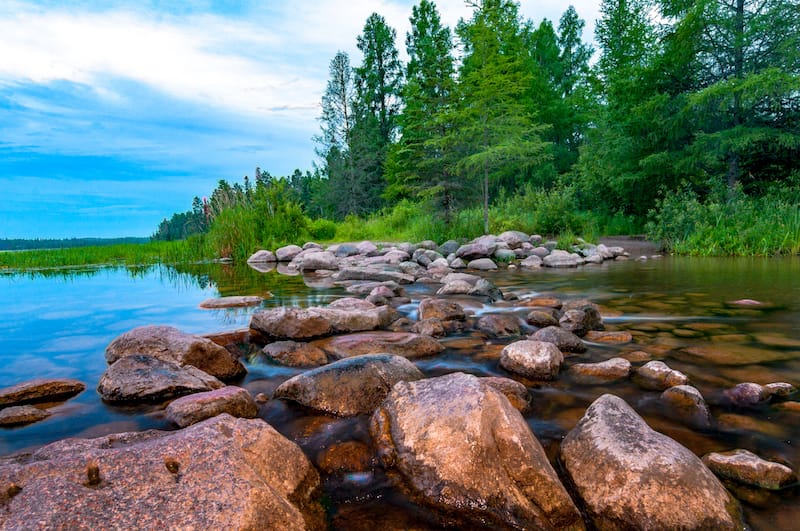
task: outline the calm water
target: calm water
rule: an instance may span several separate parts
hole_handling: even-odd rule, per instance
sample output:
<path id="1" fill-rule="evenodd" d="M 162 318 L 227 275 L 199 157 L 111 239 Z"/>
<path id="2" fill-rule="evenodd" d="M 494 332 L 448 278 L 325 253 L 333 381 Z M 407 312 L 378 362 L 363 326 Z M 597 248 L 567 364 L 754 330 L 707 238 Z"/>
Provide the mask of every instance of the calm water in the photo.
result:
<path id="1" fill-rule="evenodd" d="M 718 401 L 721 390 L 747 380 L 763 384 L 782 380 L 800 386 L 800 259 L 704 259 L 668 258 L 646 262 L 617 262 L 575 270 L 505 271 L 490 276 L 505 291 L 523 298 L 543 294 L 567 299 L 588 298 L 602 306 L 607 328 L 632 331 L 636 343 L 620 346 L 591 345 L 588 353 L 568 358 L 567 363 L 601 361 L 628 351 L 643 350 L 687 374 L 708 400 L 718 425 L 712 431 L 696 432 L 665 416 L 658 406 L 657 392 L 643 391 L 631 382 L 598 386 L 579 384 L 564 373 L 558 381 L 544 385 L 528 382 L 534 402 L 526 419 L 553 458 L 560 440 L 573 427 L 591 401 L 607 391 L 622 396 L 654 426 L 699 454 L 741 447 L 800 468 L 800 412 L 785 410 L 774 404 L 750 410 L 729 408 Z M 86 382 L 88 390 L 68 402 L 52 406 L 53 417 L 31 426 L 0 431 L 0 455 L 70 436 L 91 436 L 147 428 L 172 429 L 163 418 L 163 406 L 113 407 L 102 404 L 94 389 L 106 366 L 103 354 L 105 346 L 118 335 L 141 324 L 167 324 L 195 334 L 245 327 L 253 310 L 207 311 L 197 307 L 203 299 L 224 295 L 272 295 L 263 306 L 324 304 L 346 294 L 342 288 L 330 286 L 325 279 L 294 277 L 217 265 L 186 268 L 100 269 L 50 274 L 0 275 L 0 388 L 36 377 L 72 377 Z M 395 491 L 380 471 L 369 469 L 357 474 L 334 473 L 322 475 L 335 527 L 352 527 L 353 523 L 389 518 L 425 524 L 425 514 Z M 277 400 L 262 406 L 261 415 L 304 448 L 314 462 L 330 444 L 354 441 L 367 444 L 366 418 L 344 419 L 316 416 Z M 465 335 L 445 338 L 445 353 L 416 363 L 429 376 L 460 370 L 478 375 L 507 375 L 497 364 L 500 348 L 509 341 Z M 745 505 L 747 518 L 755 529 L 792 529 L 800 519 L 800 498 L 797 487 L 776 493 L 736 490 Z M 280 382 L 300 371 L 268 365 L 256 356 L 246 361 L 250 373 L 240 384 L 255 392 L 271 392 Z M 480 300 L 465 298 L 459 301 L 476 313 L 511 312 L 524 316 L 527 311 L 510 302 L 489 306 Z M 414 303 L 400 309 L 414 319 L 416 302 L 436 287 L 414 286 L 408 292 Z M 729 302 L 746 298 L 766 302 L 765 309 L 740 308 Z M 694 345 L 713 348 L 711 356 L 700 359 L 683 350 Z"/>

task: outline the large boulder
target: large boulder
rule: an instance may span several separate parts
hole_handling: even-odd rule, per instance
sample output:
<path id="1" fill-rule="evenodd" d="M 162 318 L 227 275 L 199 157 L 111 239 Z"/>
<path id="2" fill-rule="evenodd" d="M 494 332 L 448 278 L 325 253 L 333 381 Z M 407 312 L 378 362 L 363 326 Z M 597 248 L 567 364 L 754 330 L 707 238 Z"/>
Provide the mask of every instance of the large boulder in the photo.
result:
<path id="1" fill-rule="evenodd" d="M 672 439 L 655 431 L 621 398 L 608 394 L 597 399 L 587 410 L 583 417 L 562 442 L 560 452 L 561 460 L 595 527 L 599 529 L 675 529 L 690 530 L 713 529 L 741 529 L 743 524 L 737 502 L 698 457 Z"/>
<path id="2" fill-rule="evenodd" d="M 112 364 L 124 357 L 135 355 L 146 355 L 162 360 L 195 367 L 217 378 L 228 380 L 243 376 L 247 371 L 239 360 L 227 350 L 208 339 L 182 332 L 176 328 L 167 326 L 142 326 L 131 330 L 114 339 L 106 348 L 105 355 L 107 363 Z"/>
<path id="3" fill-rule="evenodd" d="M 666 408 L 665 414 L 669 417 L 682 421 L 695 428 L 700 429 L 709 429 L 713 423 L 713 419 L 704 398 L 698 389 L 688 385 L 678 385 L 666 389 L 661 395 L 660 399 Z"/>
<path id="4" fill-rule="evenodd" d="M 4 500 L 0 518 L 0 529 L 274 529 L 301 530 L 323 527 L 323 511 L 314 494 L 320 482 L 317 472 L 298 447 L 260 419 L 245 420 L 222 415 L 176 432 L 151 431 L 117 434 L 95 439 L 66 439 L 36 450 L 32 455 L 0 459 L 0 484 L 14 487 L 15 494 Z"/>
<path id="5" fill-rule="evenodd" d="M 567 268 L 576 267 L 584 263 L 584 259 L 576 253 L 569 253 L 565 251 L 556 249 L 546 256 L 542 260 L 544 266 L 552 268 Z"/>
<path id="6" fill-rule="evenodd" d="M 408 358 L 416 358 L 436 355 L 445 349 L 438 341 L 429 336 L 402 332 L 380 332 L 367 332 L 345 335 L 340 335 L 314 341 L 310 344 L 324 351 L 333 359 L 341 359 L 354 356 L 383 353 L 396 355 Z"/>
<path id="7" fill-rule="evenodd" d="M 520 320 L 516 315 L 505 313 L 503 314 L 486 314 L 480 317 L 476 324 L 476 328 L 480 331 L 485 333 L 491 337 L 501 337 L 516 336 L 520 335 Z"/>
<path id="8" fill-rule="evenodd" d="M 477 259 L 490 257 L 493 254 L 497 247 L 497 243 L 486 240 L 488 241 L 476 242 L 464 245 L 458 248 L 455 253 L 457 258 L 460 258 L 468 262 Z"/>
<path id="9" fill-rule="evenodd" d="M 336 278 L 341 281 L 353 280 L 386 282 L 387 281 L 394 281 L 400 284 L 409 284 L 413 283 L 415 279 L 413 275 L 410 275 L 397 270 L 373 267 L 365 267 L 353 266 L 343 268 L 337 273 Z"/>
<path id="10" fill-rule="evenodd" d="M 502 349 L 500 360 L 500 366 L 509 371 L 529 378 L 545 380 L 551 380 L 556 378 L 564 361 L 563 353 L 552 343 L 528 340 L 513 342 Z"/>
<path id="11" fill-rule="evenodd" d="M 278 261 L 281 262 L 289 262 L 293 260 L 296 256 L 300 254 L 303 250 L 302 248 L 296 245 L 287 245 L 276 250 L 275 254 Z"/>
<path id="12" fill-rule="evenodd" d="M 310 408 L 341 416 L 350 416 L 372 413 L 387 396 L 395 383 L 402 381 L 412 381 L 422 379 L 424 375 L 413 363 L 403 357 L 385 354 L 376 354 L 351 357 L 297 375 L 284 382 L 275 390 L 274 398 L 288 399 Z"/>
<path id="13" fill-rule="evenodd" d="M 518 231 L 506 231 L 500 234 L 496 237 L 501 241 L 507 244 L 510 249 L 516 249 L 522 246 L 523 242 L 529 242 L 530 236 L 525 233 Z"/>
<path id="14" fill-rule="evenodd" d="M 268 358 L 281 365 L 292 367 L 316 367 L 326 364 L 328 361 L 324 351 L 305 342 L 285 341 L 277 341 L 267 345 L 262 349 L 262 353 Z"/>
<path id="15" fill-rule="evenodd" d="M 268 250 L 259 250 L 250 256 L 247 260 L 247 264 L 269 263 L 273 263 L 277 261 L 277 257 L 274 253 Z"/>
<path id="16" fill-rule="evenodd" d="M 321 337 L 336 333 L 345 333 L 372 330 L 387 326 L 396 316 L 394 310 L 385 306 L 378 307 L 367 301 L 360 301 L 360 305 L 352 305 L 348 307 L 330 306 L 326 308 L 314 307 L 304 309 L 281 307 L 255 312 L 251 317 L 250 328 L 270 338 L 295 340 Z"/>
<path id="17" fill-rule="evenodd" d="M 225 413 L 241 418 L 255 418 L 258 413 L 258 407 L 250 393 L 244 388 L 233 386 L 227 386 L 216 390 L 188 395 L 172 401 L 166 408 L 166 417 L 180 427 L 185 427 L 215 416 Z"/>
<path id="18" fill-rule="evenodd" d="M 67 399 L 77 395 L 85 389 L 85 384 L 77 380 L 71 379 L 33 379 L 0 389 L 0 407 L 41 402 L 49 402 Z"/>
<path id="19" fill-rule="evenodd" d="M 427 298 L 420 301 L 418 311 L 420 320 L 435 318 L 445 321 L 450 320 L 463 320 L 466 316 L 464 309 L 461 305 L 455 302 L 443 299 L 431 298 Z"/>
<path id="20" fill-rule="evenodd" d="M 529 338 L 533 340 L 548 342 L 556 345 L 561 351 L 568 352 L 580 353 L 586 351 L 587 347 L 579 337 L 568 331 L 555 326 L 548 326 L 537 331 Z"/>
<path id="21" fill-rule="evenodd" d="M 370 430 L 379 454 L 385 464 L 399 473 L 412 497 L 438 510 L 448 525 L 464 528 L 471 526 L 518 529 L 584 529 L 580 514 L 553 470 L 541 445 L 532 433 L 522 416 L 501 393 L 474 376 L 456 373 L 414 382 L 397 383 L 371 419 Z"/>
<path id="22" fill-rule="evenodd" d="M 97 391 L 103 399 L 109 402 L 156 402 L 189 394 L 221 388 L 225 385 L 214 377 L 190 365 L 181 366 L 174 362 L 143 355 L 130 355 L 119 359 L 106 370 L 98 383 Z"/>
<path id="23" fill-rule="evenodd" d="M 335 270 L 339 268 L 337 258 L 333 253 L 326 251 L 314 251 L 297 258 L 295 260 L 298 264 L 300 270 L 303 271 L 328 270 Z"/>

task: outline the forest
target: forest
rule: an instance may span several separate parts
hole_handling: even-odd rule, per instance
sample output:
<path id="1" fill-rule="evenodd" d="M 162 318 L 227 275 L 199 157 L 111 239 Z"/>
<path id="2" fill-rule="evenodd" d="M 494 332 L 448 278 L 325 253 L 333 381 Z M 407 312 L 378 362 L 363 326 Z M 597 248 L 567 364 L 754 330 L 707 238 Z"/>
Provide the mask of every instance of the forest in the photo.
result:
<path id="1" fill-rule="evenodd" d="M 396 33 L 377 12 L 369 16 L 356 40 L 362 59 L 356 66 L 345 52 L 335 52 L 321 99 L 320 130 L 315 139 L 318 161 L 314 168 L 279 177 L 257 168 L 254 176 L 232 184 L 222 179 L 206 200 L 196 197 L 190 210 L 161 221 L 153 240 L 194 239 L 215 255 L 245 257 L 254 250 L 300 240 L 429 238 L 436 240 L 514 229 L 556 236 L 646 233 L 673 252 L 724 255 L 797 254 L 800 250 L 800 42 L 800 2 L 796 0 L 603 0 L 595 34 L 596 50 L 581 38 L 585 23 L 570 5 L 557 22 L 522 20 L 518 4 L 510 0 L 467 0 L 473 15 L 452 29 L 443 25 L 435 3 L 424 0 L 412 8 L 410 32 L 403 38 L 407 61 L 401 62 Z"/>

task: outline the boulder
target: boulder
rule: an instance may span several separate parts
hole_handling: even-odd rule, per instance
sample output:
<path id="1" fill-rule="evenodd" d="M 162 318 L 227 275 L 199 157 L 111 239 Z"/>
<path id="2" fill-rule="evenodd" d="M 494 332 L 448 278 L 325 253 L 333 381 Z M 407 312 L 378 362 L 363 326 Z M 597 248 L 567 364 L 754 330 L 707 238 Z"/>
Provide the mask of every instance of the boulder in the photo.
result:
<path id="1" fill-rule="evenodd" d="M 457 258 L 460 258 L 468 262 L 477 259 L 490 257 L 495 251 L 497 247 L 496 242 L 486 240 L 481 242 L 475 242 L 459 247 L 455 253 Z"/>
<path id="2" fill-rule="evenodd" d="M 376 254 L 379 250 L 377 246 L 371 241 L 366 240 L 357 244 L 356 248 L 359 254 L 367 256 L 372 256 Z"/>
<path id="3" fill-rule="evenodd" d="M 467 282 L 460 280 L 454 280 L 443 285 L 436 293 L 438 295 L 464 295 L 469 294 L 472 290 L 474 286 Z"/>
<path id="4" fill-rule="evenodd" d="M 441 255 L 446 256 L 451 254 L 455 254 L 460 246 L 459 242 L 455 240 L 448 240 L 438 247 L 438 251 Z"/>
<path id="5" fill-rule="evenodd" d="M 504 249 L 498 248 L 492 255 L 495 261 L 509 263 L 515 260 L 517 256 L 513 250 L 508 249 Z"/>
<path id="6" fill-rule="evenodd" d="M 538 328 L 544 328 L 550 326 L 558 326 L 557 311 L 551 308 L 542 307 L 530 311 L 526 317 L 526 321 L 530 324 Z"/>
<path id="7" fill-rule="evenodd" d="M 532 254 L 524 259 L 520 262 L 520 266 L 524 268 L 537 269 L 542 267 L 542 259 L 538 256 Z"/>
<path id="8" fill-rule="evenodd" d="M 604 329 L 603 321 L 600 312 L 599 307 L 595 304 L 585 299 L 578 299 L 565 302 L 562 307 L 562 311 L 567 312 L 571 310 L 578 310 L 584 313 L 580 316 L 580 326 L 587 331 L 599 331 Z"/>
<path id="9" fill-rule="evenodd" d="M 523 232 L 517 231 L 506 231 L 500 234 L 496 237 L 501 241 L 507 244 L 510 249 L 516 249 L 522 246 L 523 242 L 529 242 L 530 236 Z"/>
<path id="10" fill-rule="evenodd" d="M 459 273 L 455 272 L 449 274 L 445 276 L 441 279 L 442 283 L 447 284 L 456 281 L 461 281 L 467 283 L 470 287 L 474 287 L 478 281 L 482 278 L 478 275 L 466 273 Z"/>
<path id="11" fill-rule="evenodd" d="M 233 386 L 227 386 L 222 388 L 211 391 L 193 394 L 176 399 L 168 405 L 165 412 L 167 419 L 181 427 L 185 427 L 224 413 L 240 418 L 255 418 L 258 414 L 258 407 L 250 393 L 244 388 Z"/>
<path id="12" fill-rule="evenodd" d="M 256 306 L 260 305 L 263 301 L 263 298 L 259 296 L 227 296 L 229 297 L 212 298 L 202 301 L 199 305 L 200 308 L 207 309 L 217 309 L 236 308 Z"/>
<path id="13" fill-rule="evenodd" d="M 472 269 L 484 271 L 495 270 L 498 268 L 497 264 L 490 258 L 478 258 L 468 262 L 467 267 L 468 269 Z"/>
<path id="14" fill-rule="evenodd" d="M 413 382 L 399 382 L 372 416 L 369 430 L 385 466 L 398 472 L 411 496 L 425 505 L 438 510 L 447 524 L 461 528 L 562 529 L 584 529 L 581 516 L 552 468 L 542 447 L 521 415 L 502 394 L 476 377 L 460 373 Z"/>
<path id="15" fill-rule="evenodd" d="M 84 383 L 73 379 L 33 379 L 0 389 L 0 407 L 41 402 L 50 402 L 68 399 L 82 392 L 86 387 Z"/>
<path id="16" fill-rule="evenodd" d="M 98 383 L 97 391 L 104 400 L 110 402 L 156 402 L 189 394 L 221 388 L 225 385 L 214 377 L 190 365 L 182 366 L 174 362 L 160 359 L 145 355 L 130 355 L 119 359 L 106 370 Z"/>
<path id="17" fill-rule="evenodd" d="M 268 337 L 278 339 L 308 339 L 325 336 L 335 333 L 345 333 L 370 330 L 385 327 L 396 318 L 396 312 L 385 306 L 376 306 L 369 301 L 359 301 L 358 303 L 342 305 L 332 305 L 325 308 L 313 307 L 304 309 L 280 307 L 256 312 L 251 316 L 250 327 Z"/>
<path id="18" fill-rule="evenodd" d="M 450 320 L 463 320 L 466 316 L 462 306 L 455 302 L 442 299 L 432 298 L 428 298 L 420 300 L 418 312 L 420 320 L 435 318 L 445 321 Z"/>
<path id="19" fill-rule="evenodd" d="M 327 357 L 322 350 L 307 343 L 291 341 L 277 341 L 267 345 L 262 349 L 262 353 L 270 359 L 281 365 L 292 367 L 315 367 L 323 365 L 328 362 Z"/>
<path id="20" fill-rule="evenodd" d="M 279 262 L 288 262 L 292 261 L 295 257 L 303 251 L 303 249 L 296 245 L 287 245 L 276 250 L 275 253 L 276 257 Z"/>
<path id="21" fill-rule="evenodd" d="M 569 369 L 569 373 L 577 377 L 577 379 L 583 383 L 603 383 L 628 378 L 631 370 L 631 364 L 627 359 L 616 357 L 602 362 L 594 363 L 581 363 L 573 365 Z"/>
<path id="22" fill-rule="evenodd" d="M 345 258 L 350 256 L 354 256 L 359 254 L 358 246 L 348 243 L 343 243 L 338 245 L 329 247 L 328 250 L 334 253 L 337 258 Z"/>
<path id="23" fill-rule="evenodd" d="M 412 275 L 389 269 L 382 269 L 374 267 L 361 267 L 353 266 L 349 267 L 341 268 L 336 277 L 339 281 L 353 280 L 376 281 L 380 282 L 387 281 L 394 281 L 400 284 L 412 284 L 416 278 Z"/>
<path id="24" fill-rule="evenodd" d="M 529 407 L 531 398 L 526 386 L 519 382 L 510 378 L 500 377 L 480 377 L 480 381 L 504 395 L 509 401 L 514 408 L 521 412 L 525 412 Z"/>
<path id="25" fill-rule="evenodd" d="M 571 309 L 570 310 L 566 310 L 559 320 L 559 326 L 564 329 L 580 337 L 585 336 L 589 329 L 586 324 L 587 320 L 587 315 L 583 310 Z"/>
<path id="26" fill-rule="evenodd" d="M 339 267 L 337 258 L 333 253 L 326 251 L 315 251 L 304 255 L 300 258 L 297 259 L 299 268 L 302 271 L 331 270 L 337 270 Z"/>
<path id="27" fill-rule="evenodd" d="M 667 408 L 666 415 L 684 422 L 694 428 L 701 429 L 710 429 L 713 423 L 713 419 L 709 409 L 700 391 L 693 387 L 688 385 L 678 385 L 666 389 L 661 395 L 661 400 Z"/>
<path id="28" fill-rule="evenodd" d="M 565 352 L 571 352 L 578 353 L 585 352 L 587 348 L 578 336 L 568 331 L 558 327 L 553 326 L 549 326 L 536 331 L 529 339 L 553 343 L 561 350 Z"/>
<path id="29" fill-rule="evenodd" d="M 463 259 L 459 258 L 454 258 L 453 260 L 449 262 L 449 266 L 453 269 L 465 269 L 467 266 L 466 262 Z"/>
<path id="30" fill-rule="evenodd" d="M 185 333 L 173 327 L 165 326 L 142 326 L 131 330 L 114 339 L 106 348 L 105 355 L 107 363 L 112 364 L 123 357 L 135 355 L 144 355 L 179 364 L 192 366 L 222 380 L 234 379 L 244 375 L 246 370 L 239 360 L 227 350 L 208 339 Z"/>
<path id="31" fill-rule="evenodd" d="M 365 332 L 355 334 L 341 335 L 314 341 L 310 344 L 323 350 L 334 359 L 341 359 L 359 355 L 384 353 L 396 355 L 408 358 L 414 358 L 430 356 L 440 353 L 444 348 L 440 343 L 431 337 L 412 333 L 394 332 Z"/>
<path id="32" fill-rule="evenodd" d="M 536 256 L 542 259 L 550 254 L 550 250 L 547 248 L 543 246 L 539 245 L 539 246 L 533 248 L 530 252 L 532 256 Z"/>
<path id="33" fill-rule="evenodd" d="M 639 385 L 645 389 L 661 391 L 674 386 L 688 384 L 688 377 L 684 374 L 667 366 L 666 364 L 660 361 L 650 361 L 636 371 L 636 380 Z"/>
<path id="34" fill-rule="evenodd" d="M 275 254 L 268 250 L 259 250 L 250 256 L 247 260 L 247 264 L 271 263 L 276 262 L 277 258 Z"/>
<path id="35" fill-rule="evenodd" d="M 520 335 L 520 323 L 518 317 L 512 314 L 485 314 L 479 318 L 476 324 L 476 329 L 484 333 L 493 338 L 515 336 Z"/>
<path id="36" fill-rule="evenodd" d="M 446 335 L 447 331 L 442 320 L 435 318 L 430 318 L 414 323 L 411 328 L 411 332 L 432 337 L 442 337 Z"/>
<path id="37" fill-rule="evenodd" d="M 741 407 L 752 407 L 767 403 L 771 397 L 770 393 L 762 386 L 758 384 L 750 382 L 738 384 L 732 388 L 724 390 L 723 395 L 727 401 L 736 406 Z"/>
<path id="38" fill-rule="evenodd" d="M 655 431 L 621 398 L 606 393 L 596 400 L 561 444 L 560 453 L 561 460 L 595 527 L 599 529 L 679 529 L 686 530 L 719 529 L 733 530 L 744 528 L 738 504 L 706 466 L 693 453 L 670 438 Z"/>
<path id="39" fill-rule="evenodd" d="M 494 284 L 486 279 L 480 278 L 469 292 L 469 295 L 487 297 L 494 301 L 504 300 L 504 296 L 500 289 Z"/>
<path id="40" fill-rule="evenodd" d="M 0 426 L 9 426 L 29 424 L 42 420 L 49 417 L 51 413 L 45 410 L 29 405 L 21 405 L 8 407 L 0 410 Z"/>
<path id="41" fill-rule="evenodd" d="M 388 395 L 394 384 L 403 381 L 412 381 L 422 379 L 423 375 L 412 362 L 403 357 L 385 354 L 375 354 L 351 357 L 300 374 L 285 381 L 275 390 L 274 398 L 288 399 L 310 408 L 341 416 L 351 416 L 372 413 Z"/>
<path id="42" fill-rule="evenodd" d="M 727 452 L 706 454 L 702 459 L 703 463 L 718 476 L 751 486 L 772 490 L 776 490 L 796 482 L 797 478 L 793 471 L 788 467 L 782 464 L 762 459 L 748 450 L 737 449 Z"/>
<path id="43" fill-rule="evenodd" d="M 580 266 L 585 260 L 576 253 L 569 253 L 565 251 L 555 249 L 543 258 L 543 265 L 552 268 L 568 268 Z"/>
<path id="44" fill-rule="evenodd" d="M 222 415 L 179 431 L 171 432 L 152 431 L 116 434 L 96 439 L 66 439 L 36 450 L 32 456 L 0 464 L 0 485 L 17 485 L 15 496 L 4 502 L 0 517 L 0 529 L 272 529 L 299 530 L 323 527 L 324 513 L 315 496 L 320 481 L 317 472 L 299 448 L 260 419 L 246 420 Z"/>
<path id="45" fill-rule="evenodd" d="M 524 340 L 512 343 L 503 348 L 500 359 L 500 366 L 509 371 L 529 378 L 541 380 L 551 380 L 556 378 L 564 361 L 563 353 L 552 343 L 538 341 Z"/>

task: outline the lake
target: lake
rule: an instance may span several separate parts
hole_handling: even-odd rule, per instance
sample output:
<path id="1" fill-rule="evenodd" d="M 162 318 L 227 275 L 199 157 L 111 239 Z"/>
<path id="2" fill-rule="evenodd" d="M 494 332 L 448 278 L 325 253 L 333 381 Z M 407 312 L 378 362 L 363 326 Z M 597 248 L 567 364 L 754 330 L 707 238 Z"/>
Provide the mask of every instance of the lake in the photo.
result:
<path id="1" fill-rule="evenodd" d="M 557 381 L 545 384 L 528 382 L 533 404 L 525 418 L 552 458 L 560 442 L 595 398 L 608 391 L 624 398 L 656 429 L 679 441 L 697 454 L 745 447 L 763 457 L 800 467 L 800 413 L 771 404 L 749 409 L 732 408 L 719 400 L 723 389 L 748 381 L 764 384 L 782 380 L 800 386 L 800 259 L 711 259 L 666 257 L 660 260 L 616 262 L 570 270 L 503 271 L 484 274 L 505 291 L 523 299 L 537 295 L 550 295 L 565 299 L 587 298 L 601 306 L 607 328 L 630 331 L 635 343 L 619 346 L 591 344 L 587 353 L 567 358 L 567 363 L 602 361 L 616 355 L 641 349 L 687 375 L 708 400 L 717 426 L 699 433 L 668 417 L 658 406 L 658 392 L 642 390 L 633 382 L 586 386 L 564 372 Z M 179 267 L 106 268 L 0 275 L 0 388 L 33 378 L 71 377 L 87 383 L 87 390 L 72 400 L 52 406 L 53 417 L 25 427 L 0 430 L 0 455 L 72 436 L 87 437 L 148 428 L 174 429 L 163 417 L 163 406 L 106 406 L 93 391 L 106 367 L 103 350 L 112 339 L 138 325 L 161 324 L 200 334 L 246 327 L 253 309 L 202 310 L 198 304 L 206 298 L 231 295 L 268 295 L 262 307 L 322 305 L 347 295 L 342 287 L 332 286 L 329 279 L 266 273 L 219 264 Z M 365 439 L 366 418 L 338 419 L 315 415 L 277 400 L 261 407 L 261 416 L 301 446 L 311 458 L 334 435 L 338 440 Z M 473 333 L 443 338 L 446 350 L 435 358 L 416 360 L 418 367 L 429 377 L 460 370 L 478 375 L 509 376 L 497 363 L 500 348 L 511 340 L 491 340 Z M 360 507 L 361 516 L 396 511 L 421 516 L 421 512 L 396 492 L 378 472 L 367 478 L 323 477 L 323 487 L 335 512 L 337 506 Z M 753 529 L 795 529 L 800 513 L 797 486 L 777 492 L 737 490 Z M 301 371 L 273 365 L 256 355 L 244 360 L 249 372 L 240 384 L 254 392 L 271 392 L 280 382 Z M 457 300 L 474 313 L 511 312 L 524 317 L 526 311 L 510 301 L 494 304 L 468 297 Z M 413 302 L 398 309 L 416 319 L 416 304 L 439 286 L 414 285 L 407 289 Z M 745 298 L 764 303 L 756 307 L 732 303 Z M 707 355 L 699 356 L 685 350 L 700 346 Z"/>

